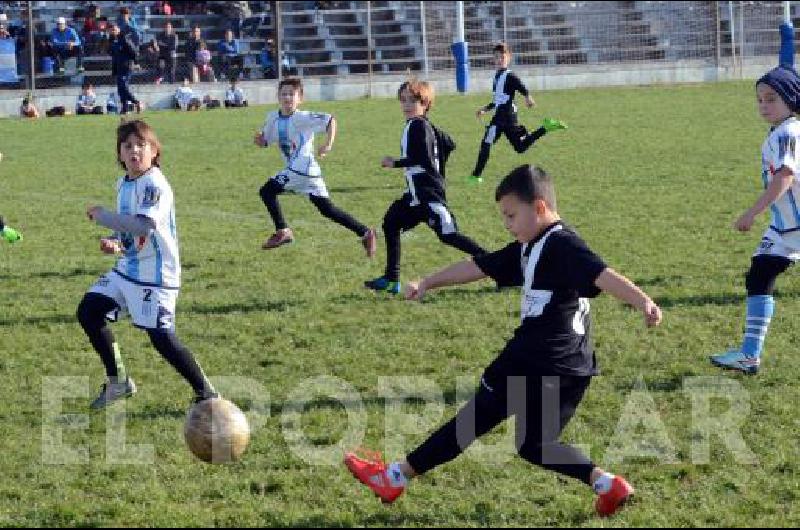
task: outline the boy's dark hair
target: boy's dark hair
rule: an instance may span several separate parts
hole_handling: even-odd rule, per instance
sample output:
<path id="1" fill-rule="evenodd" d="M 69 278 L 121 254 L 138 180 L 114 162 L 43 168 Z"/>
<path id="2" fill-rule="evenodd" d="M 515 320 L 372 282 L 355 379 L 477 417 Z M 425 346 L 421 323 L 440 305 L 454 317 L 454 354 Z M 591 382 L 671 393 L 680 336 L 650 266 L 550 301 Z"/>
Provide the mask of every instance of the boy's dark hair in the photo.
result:
<path id="1" fill-rule="evenodd" d="M 302 80 L 298 77 L 286 77 L 281 80 L 278 86 L 278 91 L 280 91 L 282 87 L 287 86 L 293 87 L 295 91 L 299 91 L 301 97 L 304 93 Z"/>
<path id="2" fill-rule="evenodd" d="M 87 79 L 85 79 L 82 84 L 82 89 L 93 88 L 94 86 L 92 82 Z"/>
<path id="3" fill-rule="evenodd" d="M 504 178 L 497 187 L 494 200 L 499 201 L 507 195 L 514 195 L 520 200 L 530 204 L 536 200 L 543 200 L 548 207 L 553 211 L 557 210 L 555 190 L 552 178 L 542 168 L 526 164 L 516 168 Z"/>
<path id="4" fill-rule="evenodd" d="M 511 55 L 511 50 L 508 44 L 504 42 L 498 42 L 493 48 L 493 52 L 499 52 L 505 55 Z"/>
<path id="5" fill-rule="evenodd" d="M 121 146 L 132 134 L 140 139 L 150 143 L 156 154 L 152 161 L 152 165 L 159 167 L 160 165 L 161 145 L 154 130 L 145 122 L 141 120 L 133 120 L 129 121 L 123 121 L 119 126 L 117 130 L 117 154 L 118 160 L 121 166 L 126 169 L 124 163 L 121 159 Z"/>

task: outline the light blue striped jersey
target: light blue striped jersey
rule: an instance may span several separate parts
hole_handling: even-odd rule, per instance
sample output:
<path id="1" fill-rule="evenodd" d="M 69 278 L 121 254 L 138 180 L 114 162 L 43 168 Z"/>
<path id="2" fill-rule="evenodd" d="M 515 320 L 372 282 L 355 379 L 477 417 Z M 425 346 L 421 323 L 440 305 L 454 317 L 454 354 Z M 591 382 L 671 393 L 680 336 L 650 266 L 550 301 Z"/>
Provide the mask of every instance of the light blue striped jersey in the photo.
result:
<path id="1" fill-rule="evenodd" d="M 800 173 L 800 150 L 800 120 L 794 117 L 790 117 L 770 131 L 762 146 L 762 178 L 764 186 L 768 187 L 774 176 L 782 167 L 788 168 L 794 175 L 793 183 L 784 195 L 777 199 L 771 207 L 772 217 L 772 228 L 782 233 L 790 231 L 800 230 Z"/>
<path id="2" fill-rule="evenodd" d="M 321 176 L 321 169 L 315 158 L 313 140 L 314 134 L 326 131 L 332 117 L 330 114 L 301 111 L 295 111 L 291 116 L 284 116 L 278 111 L 273 111 L 268 114 L 262 129 L 262 134 L 268 145 L 277 144 L 286 164 L 287 169 L 306 176 L 317 177 Z"/>
<path id="3" fill-rule="evenodd" d="M 133 282 L 157 287 L 176 288 L 180 286 L 180 272 L 179 248 L 175 218 L 174 198 L 172 189 L 161 171 L 158 167 L 154 167 L 138 178 L 131 180 L 126 176 L 119 179 L 117 183 L 118 196 L 117 203 L 118 214 L 146 216 L 155 222 L 155 228 L 149 235 L 141 237 L 126 233 L 117 234 L 123 245 L 124 250 L 115 267 L 116 271 Z"/>

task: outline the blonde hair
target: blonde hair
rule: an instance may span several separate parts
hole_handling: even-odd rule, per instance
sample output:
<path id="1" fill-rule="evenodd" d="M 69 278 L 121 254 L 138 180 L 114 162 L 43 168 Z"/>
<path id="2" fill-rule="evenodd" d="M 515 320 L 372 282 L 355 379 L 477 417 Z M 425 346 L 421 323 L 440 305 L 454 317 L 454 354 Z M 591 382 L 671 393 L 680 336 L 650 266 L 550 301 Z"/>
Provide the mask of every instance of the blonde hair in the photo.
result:
<path id="1" fill-rule="evenodd" d="M 421 103 L 425 108 L 426 113 L 432 108 L 435 98 L 435 92 L 432 84 L 426 81 L 419 80 L 415 78 L 412 78 L 400 85 L 397 94 L 399 100 L 403 91 L 406 90 L 410 93 L 415 100 Z"/>

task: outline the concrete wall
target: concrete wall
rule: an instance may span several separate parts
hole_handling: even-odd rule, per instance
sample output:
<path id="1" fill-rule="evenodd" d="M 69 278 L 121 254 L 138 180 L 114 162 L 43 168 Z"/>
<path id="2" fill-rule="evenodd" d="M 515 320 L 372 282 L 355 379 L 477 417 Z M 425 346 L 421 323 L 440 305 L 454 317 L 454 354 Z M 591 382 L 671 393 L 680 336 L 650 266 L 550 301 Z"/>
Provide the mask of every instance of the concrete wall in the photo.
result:
<path id="1" fill-rule="evenodd" d="M 514 68 L 532 91 L 596 87 L 714 82 L 738 79 L 756 79 L 776 65 L 774 58 L 746 58 L 741 69 L 726 65 L 717 66 L 704 61 L 684 61 L 672 63 L 636 64 L 623 65 L 571 66 L 539 68 Z M 373 76 L 371 88 L 366 75 L 355 75 L 319 78 L 304 80 L 307 101 L 356 99 L 367 97 L 395 97 L 398 85 L 406 79 L 405 75 L 381 75 Z M 171 107 L 173 94 L 178 85 L 133 85 L 134 93 L 150 108 L 166 109 Z M 80 88 L 76 87 L 36 91 L 36 102 L 41 112 L 54 106 L 61 105 L 72 111 Z M 270 104 L 276 102 L 277 81 L 262 81 L 241 82 L 250 104 Z M 0 117 L 17 116 L 20 103 L 27 91 L 0 91 Z M 426 77 L 434 82 L 437 94 L 457 93 L 454 72 L 438 72 Z M 470 92 L 487 92 L 491 91 L 492 73 L 488 70 L 472 70 Z M 221 83 L 201 83 L 195 86 L 196 91 L 222 100 L 228 84 Z M 104 105 L 108 93 L 116 90 L 114 86 L 97 87 L 99 103 Z"/>

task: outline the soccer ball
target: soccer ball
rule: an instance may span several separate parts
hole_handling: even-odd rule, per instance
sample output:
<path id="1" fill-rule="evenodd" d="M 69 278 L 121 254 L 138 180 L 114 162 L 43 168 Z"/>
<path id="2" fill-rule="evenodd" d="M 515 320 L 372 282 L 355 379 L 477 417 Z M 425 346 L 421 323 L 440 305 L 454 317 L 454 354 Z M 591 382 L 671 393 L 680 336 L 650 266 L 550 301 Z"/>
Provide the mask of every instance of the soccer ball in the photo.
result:
<path id="1" fill-rule="evenodd" d="M 201 400 L 188 411 L 184 428 L 184 437 L 189 448 L 196 457 L 203 461 L 216 464 L 223 463 L 232 463 L 239 459 L 246 449 L 250 439 L 250 430 L 246 417 L 238 407 L 231 402 L 221 398 Z"/>

